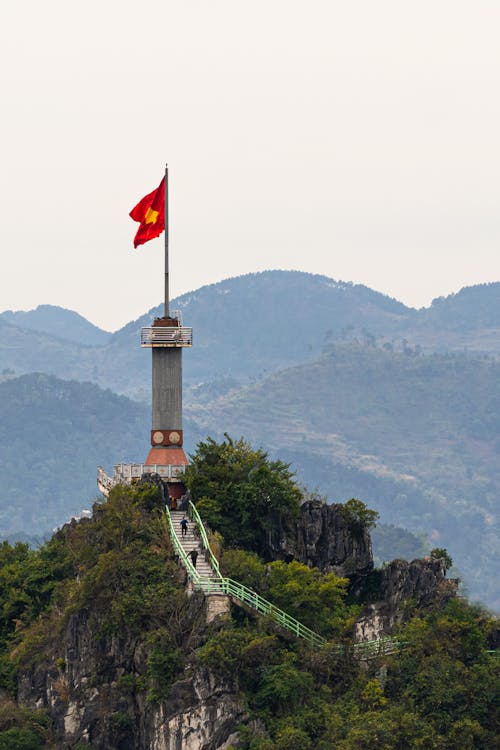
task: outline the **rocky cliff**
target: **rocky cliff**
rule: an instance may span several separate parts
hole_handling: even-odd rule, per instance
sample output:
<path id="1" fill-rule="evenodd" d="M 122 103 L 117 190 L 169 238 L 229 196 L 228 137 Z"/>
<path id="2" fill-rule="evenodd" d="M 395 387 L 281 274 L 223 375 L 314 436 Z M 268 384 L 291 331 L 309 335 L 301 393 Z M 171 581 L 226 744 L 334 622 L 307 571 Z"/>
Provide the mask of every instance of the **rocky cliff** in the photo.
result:
<path id="1" fill-rule="evenodd" d="M 235 741 L 236 727 L 247 719 L 234 682 L 222 681 L 205 669 L 190 669 L 188 664 L 181 679 L 176 679 L 165 691 L 169 697 L 163 697 L 154 691 L 144 689 L 148 682 L 152 655 L 150 644 L 143 639 L 123 635 L 109 637 L 99 634 L 95 621 L 88 613 L 78 612 L 70 616 L 64 630 L 44 656 L 28 668 L 21 671 L 19 679 L 18 700 L 21 705 L 33 709 L 45 709 L 51 718 L 56 747 L 62 750 L 87 746 L 96 750 L 224 750 Z M 205 620 L 205 603 L 203 595 L 195 594 L 190 598 L 188 618 L 184 624 L 196 646 L 200 638 L 199 619 Z"/>
<path id="2" fill-rule="evenodd" d="M 355 627 L 355 638 L 359 641 L 369 641 L 392 633 L 394 626 L 406 622 L 416 610 L 426 609 L 432 606 L 444 606 L 448 600 L 456 595 L 458 580 L 446 579 L 446 565 L 443 559 L 430 557 L 409 562 L 405 560 L 395 560 L 378 572 L 378 584 L 377 599 L 366 606 Z"/>
<path id="3" fill-rule="evenodd" d="M 323 572 L 334 572 L 340 576 L 356 577 L 368 574 L 373 568 L 373 557 L 371 540 L 368 530 L 364 527 L 350 523 L 341 504 L 326 504 L 316 500 L 310 500 L 302 504 L 300 516 L 295 525 L 284 530 L 284 537 L 280 549 L 275 550 L 277 557 L 288 560 L 295 559 L 311 567 L 316 567 Z"/>
<path id="4" fill-rule="evenodd" d="M 365 608 L 355 627 L 355 638 L 359 641 L 372 640 L 392 633 L 394 626 L 404 623 L 414 611 L 444 604 L 456 594 L 458 581 L 446 579 L 446 566 L 443 559 L 432 558 L 418 559 L 409 562 L 405 560 L 395 560 L 380 571 L 374 571 L 372 547 L 370 535 L 366 526 L 352 521 L 341 504 L 328 505 L 318 500 L 310 500 L 302 504 L 300 516 L 294 525 L 283 528 L 272 536 L 271 550 L 275 558 L 290 561 L 294 559 L 325 572 L 333 572 L 340 576 L 350 578 L 352 592 L 364 601 L 373 599 Z"/>

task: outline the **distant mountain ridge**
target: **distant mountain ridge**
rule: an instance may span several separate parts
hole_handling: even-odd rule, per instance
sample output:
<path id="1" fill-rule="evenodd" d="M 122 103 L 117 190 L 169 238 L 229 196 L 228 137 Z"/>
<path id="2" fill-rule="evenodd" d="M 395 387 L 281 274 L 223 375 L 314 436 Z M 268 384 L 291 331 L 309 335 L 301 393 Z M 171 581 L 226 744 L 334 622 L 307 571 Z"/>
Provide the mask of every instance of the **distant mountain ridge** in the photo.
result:
<path id="1" fill-rule="evenodd" d="M 2 468 L 2 481 L 0 485 L 0 534 L 2 538 L 21 531 L 32 535 L 46 532 L 81 510 L 85 503 L 97 495 L 96 469 L 99 464 L 110 466 L 123 460 L 145 459 L 149 410 L 144 406 L 88 383 L 65 381 L 38 372 L 0 382 L 0 464 Z"/>
<path id="2" fill-rule="evenodd" d="M 45 304 L 29 311 L 16 311 L 8 310 L 0 313 L 0 319 L 17 327 L 40 332 L 65 340 L 74 342 L 84 346 L 103 346 L 109 341 L 111 334 L 94 325 L 78 313 L 58 306 Z"/>
<path id="3" fill-rule="evenodd" d="M 326 346 L 336 341 L 356 339 L 369 342 L 375 340 L 388 347 L 417 346 L 423 351 L 459 351 L 496 356 L 500 353 L 500 282 L 466 288 L 419 311 L 361 285 L 335 281 L 324 276 L 288 271 L 266 271 L 225 280 L 185 294 L 172 301 L 171 308 L 181 308 L 185 325 L 194 326 L 194 346 L 184 359 L 184 379 L 188 385 L 229 377 L 243 381 L 317 358 Z M 13 369 L 18 374 L 40 370 L 61 377 L 89 381 L 139 399 L 148 399 L 150 360 L 139 347 L 140 327 L 150 324 L 154 316 L 163 313 L 159 306 L 109 336 L 104 344 L 89 348 L 78 342 L 76 333 L 68 340 L 20 327 L 23 319 L 0 315 L 0 369 Z M 66 317 L 68 336 L 70 319 Z"/>
<path id="4" fill-rule="evenodd" d="M 446 297 L 441 297 L 434 299 L 430 307 L 419 311 L 419 324 L 424 326 L 438 322 L 439 325 L 461 330 L 473 330 L 479 327 L 498 328 L 500 321 L 500 282 L 491 282 L 463 288 L 459 291 Z"/>

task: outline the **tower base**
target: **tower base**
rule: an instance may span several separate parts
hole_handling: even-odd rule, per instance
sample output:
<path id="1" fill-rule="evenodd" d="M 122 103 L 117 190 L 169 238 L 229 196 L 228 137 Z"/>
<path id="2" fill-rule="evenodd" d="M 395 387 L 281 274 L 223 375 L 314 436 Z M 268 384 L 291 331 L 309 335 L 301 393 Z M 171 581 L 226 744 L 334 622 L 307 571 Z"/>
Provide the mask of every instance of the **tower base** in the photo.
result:
<path id="1" fill-rule="evenodd" d="M 162 466 L 188 466 L 188 460 L 182 447 L 176 446 L 170 446 L 166 447 L 162 446 L 154 446 L 150 449 L 144 465 L 149 466 L 155 465 Z"/>
<path id="2" fill-rule="evenodd" d="M 188 460 L 182 447 L 152 447 L 144 464 L 119 464 L 114 466 L 113 476 L 108 476 L 102 467 L 98 467 L 98 474 L 97 481 L 99 490 L 107 497 L 111 488 L 118 484 L 135 484 L 145 474 L 158 474 L 168 489 L 169 496 L 178 499 L 187 491 L 183 481 L 183 475 L 188 464 Z"/>

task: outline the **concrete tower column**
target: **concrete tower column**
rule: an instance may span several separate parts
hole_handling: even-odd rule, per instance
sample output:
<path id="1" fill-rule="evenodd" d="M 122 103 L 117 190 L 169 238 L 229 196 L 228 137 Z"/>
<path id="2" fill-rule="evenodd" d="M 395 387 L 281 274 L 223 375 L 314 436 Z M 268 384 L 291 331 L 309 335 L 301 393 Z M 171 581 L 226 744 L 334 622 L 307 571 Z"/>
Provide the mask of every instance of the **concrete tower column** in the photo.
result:
<path id="1" fill-rule="evenodd" d="M 141 345 L 152 349 L 152 402 L 151 449 L 146 460 L 146 466 L 156 465 L 166 469 L 172 481 L 169 485 L 169 493 L 174 497 L 178 497 L 185 490 L 182 482 L 182 471 L 188 462 L 183 449 L 182 406 L 182 348 L 192 347 L 192 329 L 181 326 L 180 312 L 176 312 L 169 317 L 155 319 L 152 327 L 141 329 Z"/>
<path id="2" fill-rule="evenodd" d="M 152 433 L 159 431 L 165 432 L 174 431 L 182 433 L 182 348 L 153 348 L 152 353 Z M 153 438 L 151 444 L 155 444 Z"/>

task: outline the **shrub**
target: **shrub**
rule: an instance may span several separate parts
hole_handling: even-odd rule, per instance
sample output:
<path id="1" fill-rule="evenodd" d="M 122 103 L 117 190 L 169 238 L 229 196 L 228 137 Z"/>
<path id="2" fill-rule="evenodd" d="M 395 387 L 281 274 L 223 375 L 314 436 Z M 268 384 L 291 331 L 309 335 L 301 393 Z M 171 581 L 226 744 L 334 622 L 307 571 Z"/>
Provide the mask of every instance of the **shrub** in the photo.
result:
<path id="1" fill-rule="evenodd" d="M 453 563 L 453 561 L 451 557 L 445 548 L 433 548 L 430 553 L 431 557 L 438 559 L 443 559 L 445 563 L 446 570 L 450 569 Z"/>
<path id="2" fill-rule="evenodd" d="M 39 750 L 44 747 L 44 743 L 36 733 L 30 729 L 13 727 L 0 733 L 0 750 Z"/>
<path id="3" fill-rule="evenodd" d="M 379 518 L 379 512 L 368 508 L 364 502 L 356 498 L 352 498 L 341 506 L 341 511 L 347 523 L 353 531 L 359 532 L 363 530 L 375 527 L 377 519 Z"/>

